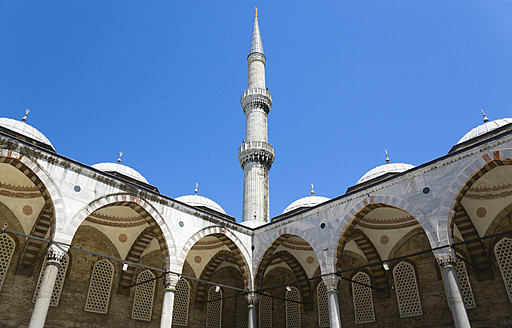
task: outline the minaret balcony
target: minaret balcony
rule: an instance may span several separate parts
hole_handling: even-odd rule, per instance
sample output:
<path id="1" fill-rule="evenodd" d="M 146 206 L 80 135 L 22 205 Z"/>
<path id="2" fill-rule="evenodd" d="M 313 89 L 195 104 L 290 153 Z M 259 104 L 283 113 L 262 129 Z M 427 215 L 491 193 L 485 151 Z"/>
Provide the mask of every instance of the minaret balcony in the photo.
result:
<path id="1" fill-rule="evenodd" d="M 238 159 L 243 169 L 248 162 L 258 162 L 265 165 L 269 170 L 275 158 L 275 152 L 273 147 L 269 143 L 262 141 L 246 141 L 239 147 L 238 152 Z"/>
<path id="2" fill-rule="evenodd" d="M 257 107 L 263 109 L 268 114 L 272 105 L 272 96 L 270 92 L 266 89 L 260 88 L 251 88 L 244 91 L 241 97 L 241 104 L 245 114 L 248 109 Z"/>

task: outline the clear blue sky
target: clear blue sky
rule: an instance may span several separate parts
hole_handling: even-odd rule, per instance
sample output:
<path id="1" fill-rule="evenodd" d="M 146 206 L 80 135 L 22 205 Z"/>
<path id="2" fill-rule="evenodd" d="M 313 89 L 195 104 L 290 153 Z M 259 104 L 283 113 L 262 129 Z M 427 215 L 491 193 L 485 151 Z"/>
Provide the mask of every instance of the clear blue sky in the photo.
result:
<path id="1" fill-rule="evenodd" d="M 247 58 L 252 30 L 254 5 L 259 7 L 259 19 L 267 61 L 267 85 L 275 99 L 269 118 L 269 140 L 276 150 L 276 159 L 270 173 L 271 216 L 277 216 L 290 202 L 309 194 L 309 184 L 314 182 L 317 195 L 332 197 L 340 196 L 368 170 L 384 163 L 384 149 L 388 150 L 392 162 L 402 162 L 418 165 L 444 155 L 469 130 L 482 122 L 480 108 L 484 108 L 490 120 L 512 116 L 512 1 L 487 0 L 441 1 L 366 1 L 126 1 L 0 1 L 0 116 L 21 119 L 25 108 L 31 108 L 28 122 L 46 135 L 60 154 L 87 164 L 116 160 L 118 151 L 124 151 L 123 163 L 139 171 L 164 194 L 173 197 L 193 193 L 195 181 L 200 183 L 199 192 L 219 203 L 231 215 L 241 219 L 243 174 L 237 159 L 237 149 L 244 137 L 245 118 L 239 102 L 241 93 L 247 88 Z"/>

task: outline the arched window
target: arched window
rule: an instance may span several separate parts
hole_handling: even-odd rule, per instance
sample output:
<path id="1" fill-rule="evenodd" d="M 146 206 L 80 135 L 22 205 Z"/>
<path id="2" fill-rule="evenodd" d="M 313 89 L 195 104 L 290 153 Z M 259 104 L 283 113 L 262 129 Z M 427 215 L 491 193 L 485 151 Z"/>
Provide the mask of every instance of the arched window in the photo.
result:
<path id="1" fill-rule="evenodd" d="M 318 317 L 319 327 L 322 328 L 326 327 L 330 327 L 329 316 L 329 311 L 327 295 L 327 289 L 325 283 L 322 281 L 318 284 L 317 289 L 317 293 L 318 313 Z"/>
<path id="2" fill-rule="evenodd" d="M 366 323 L 375 322 L 375 317 L 372 293 L 372 289 L 366 286 L 371 285 L 371 281 L 370 276 L 366 273 L 361 271 L 353 276 L 352 289 L 355 319 L 355 323 Z"/>
<path id="3" fill-rule="evenodd" d="M 59 267 L 56 279 L 51 298 L 50 302 L 50 306 L 54 307 L 58 307 L 62 290 L 62 289 L 69 263 L 69 256 L 66 252 L 63 257 Z M 33 298 L 33 302 L 35 303 L 39 292 L 42 279 L 45 270 L 47 266 L 46 257 L 43 263 L 38 280 L 34 294 Z"/>
<path id="4" fill-rule="evenodd" d="M 245 295 L 239 295 L 237 298 L 236 320 L 236 327 L 239 328 L 244 328 L 248 327 L 248 304 Z"/>
<path id="5" fill-rule="evenodd" d="M 505 237 L 495 244 L 494 250 L 495 254 L 502 277 L 507 292 L 510 300 L 512 303 L 512 238 Z"/>
<path id="6" fill-rule="evenodd" d="M 415 270 L 412 264 L 408 262 L 402 261 L 393 268 L 393 277 L 395 285 L 395 289 L 399 310 L 400 317 L 402 318 L 422 315 L 422 307 L 419 294 L 416 277 Z"/>
<path id="7" fill-rule="evenodd" d="M 96 262 L 93 268 L 84 310 L 88 312 L 102 313 L 105 314 L 108 312 L 108 308 L 114 272 L 114 265 L 108 260 L 104 259 Z"/>
<path id="8" fill-rule="evenodd" d="M 476 304 L 474 298 L 467 270 L 464 260 L 457 258 L 456 261 L 456 269 L 459 282 L 465 306 L 468 309 L 472 308 L 476 308 Z"/>
<path id="9" fill-rule="evenodd" d="M 3 283 L 7 274 L 14 252 L 15 248 L 15 243 L 14 239 L 10 236 L 5 233 L 0 235 L 0 292 L 2 289 Z"/>
<path id="10" fill-rule="evenodd" d="M 152 315 L 152 311 L 154 298 L 155 286 L 155 276 L 150 270 L 146 270 L 139 273 L 137 279 L 137 284 L 135 291 L 134 300 L 132 310 L 132 318 L 140 320 L 151 321 Z"/>
<path id="11" fill-rule="evenodd" d="M 289 291 L 287 289 L 285 298 L 291 301 L 286 301 L 286 328 L 301 328 L 301 323 L 300 302 L 300 296 L 298 288 L 292 286 Z"/>
<path id="12" fill-rule="evenodd" d="M 215 286 L 210 288 L 208 292 L 207 315 L 206 324 L 206 328 L 221 328 L 222 320 L 222 291 L 219 287 Z"/>
<path id="13" fill-rule="evenodd" d="M 259 309 L 259 328 L 272 328 L 272 299 L 270 296 L 270 294 L 265 292 L 263 296 L 262 294 L 258 303 Z"/>
<path id="14" fill-rule="evenodd" d="M 186 279 L 182 278 L 177 282 L 175 295 L 173 313 L 173 317 L 172 321 L 173 325 L 182 326 L 188 326 L 189 299 L 190 301 L 190 284 Z"/>

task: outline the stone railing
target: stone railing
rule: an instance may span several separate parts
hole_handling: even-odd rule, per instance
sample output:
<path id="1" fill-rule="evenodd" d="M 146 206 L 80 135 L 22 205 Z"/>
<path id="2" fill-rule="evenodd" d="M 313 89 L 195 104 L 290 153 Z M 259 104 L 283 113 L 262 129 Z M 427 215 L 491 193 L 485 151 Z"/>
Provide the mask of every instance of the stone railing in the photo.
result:
<path id="1" fill-rule="evenodd" d="M 247 141 L 240 146 L 238 150 L 238 158 L 243 169 L 247 163 L 252 162 L 259 162 L 265 165 L 269 170 L 275 158 L 275 151 L 273 147 L 268 143 L 263 141 Z"/>
<path id="2" fill-rule="evenodd" d="M 255 107 L 259 107 L 265 110 L 268 115 L 268 111 L 269 112 L 272 105 L 272 96 L 270 92 L 266 89 L 260 88 L 251 88 L 244 91 L 241 97 L 241 105 L 245 112 L 248 108 Z"/>

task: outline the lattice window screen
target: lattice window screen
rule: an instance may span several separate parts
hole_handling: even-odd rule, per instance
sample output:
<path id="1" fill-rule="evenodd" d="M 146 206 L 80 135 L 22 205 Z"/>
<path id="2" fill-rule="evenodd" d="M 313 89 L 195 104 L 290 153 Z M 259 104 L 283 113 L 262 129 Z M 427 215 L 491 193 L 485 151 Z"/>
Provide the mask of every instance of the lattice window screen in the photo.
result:
<path id="1" fill-rule="evenodd" d="M 237 297 L 236 327 L 239 328 L 244 328 L 248 327 L 248 304 L 244 295 L 241 295 Z"/>
<path id="2" fill-rule="evenodd" d="M 65 277 L 68 267 L 69 261 L 69 257 L 67 252 L 63 257 L 60 265 L 58 271 L 55 283 L 50 302 L 50 306 L 54 307 L 58 307 Z M 41 269 L 40 273 L 34 294 L 33 299 L 34 304 L 36 301 L 43 275 L 44 272 L 47 266 L 46 257 L 45 258 L 44 263 Z"/>
<path id="3" fill-rule="evenodd" d="M 144 282 L 144 283 L 136 286 L 133 305 L 132 310 L 132 318 L 140 320 L 151 321 L 155 289 L 155 280 L 148 281 L 155 278 L 155 276 L 150 270 L 146 270 L 139 273 L 137 280 L 137 284 Z"/>
<path id="4" fill-rule="evenodd" d="M 14 239 L 7 234 L 3 233 L 5 234 L 0 234 L 0 292 L 2 289 L 3 283 L 7 274 L 9 266 L 13 256 L 15 248 L 15 243 Z"/>
<path id="5" fill-rule="evenodd" d="M 393 276 L 400 316 L 402 318 L 420 315 L 422 315 L 422 307 L 419 294 L 415 271 L 413 265 L 404 261 L 396 265 L 393 269 Z"/>
<path id="6" fill-rule="evenodd" d="M 182 278 L 177 282 L 175 295 L 173 313 L 173 317 L 172 321 L 173 325 L 182 326 L 188 326 L 189 299 L 190 301 L 190 285 L 186 279 Z"/>
<path id="7" fill-rule="evenodd" d="M 104 259 L 96 262 L 93 268 L 84 310 L 88 312 L 101 313 L 105 314 L 108 312 L 108 308 L 114 272 L 114 265 L 108 260 Z"/>
<path id="8" fill-rule="evenodd" d="M 504 283 L 509 297 L 510 302 L 512 302 L 512 239 L 507 237 L 502 239 L 495 244 L 494 250 L 495 254 L 502 277 Z"/>
<path id="9" fill-rule="evenodd" d="M 364 323 L 375 322 L 375 316 L 374 309 L 372 292 L 371 288 L 365 286 L 360 284 L 354 283 L 357 282 L 367 285 L 371 285 L 371 280 L 369 275 L 364 272 L 360 271 L 351 278 L 356 282 L 351 282 L 352 286 L 353 299 L 355 318 L 355 323 Z"/>
<path id="10" fill-rule="evenodd" d="M 300 303 L 286 301 L 286 328 L 301 328 L 301 322 Z M 300 296 L 298 288 L 294 287 L 291 287 L 291 291 L 287 291 L 285 298 L 288 300 L 296 301 L 300 302 Z"/>
<path id="11" fill-rule="evenodd" d="M 222 320 L 222 291 L 220 288 L 218 292 L 215 291 L 216 287 L 211 287 L 208 292 L 207 314 L 206 328 L 221 328 Z M 217 299 L 219 301 L 213 301 Z"/>
<path id="12" fill-rule="evenodd" d="M 465 263 L 461 258 L 457 258 L 456 263 L 456 269 L 459 282 L 465 306 L 468 309 L 472 308 L 476 308 L 476 305 L 471 286 L 467 270 Z"/>
<path id="13" fill-rule="evenodd" d="M 330 327 L 329 316 L 329 311 L 327 295 L 327 289 L 325 284 L 322 281 L 318 284 L 317 289 L 317 293 L 318 313 L 318 317 L 319 327 L 322 328 L 326 327 Z"/>
<path id="14" fill-rule="evenodd" d="M 271 298 L 269 293 L 263 293 L 265 294 L 260 296 L 258 313 L 259 311 L 259 328 L 272 328 L 272 298 Z M 269 296 L 264 296 L 264 295 L 268 295 Z"/>

